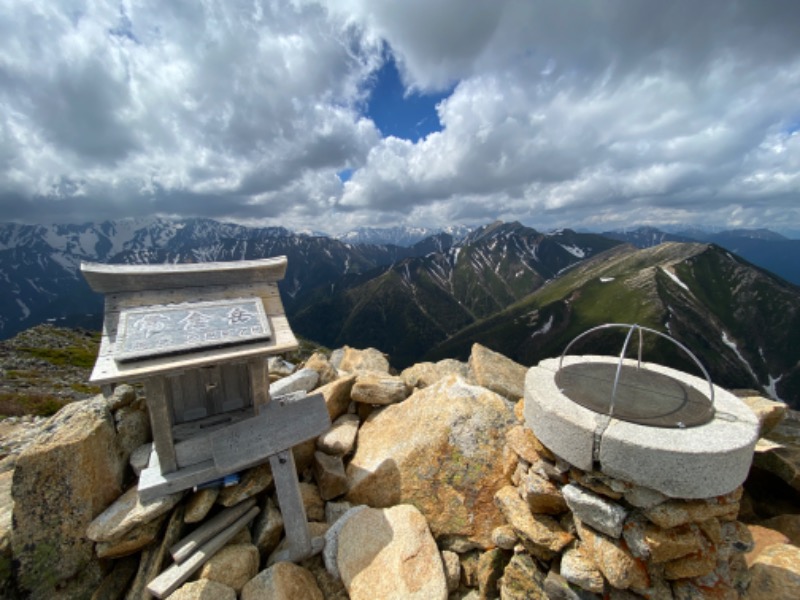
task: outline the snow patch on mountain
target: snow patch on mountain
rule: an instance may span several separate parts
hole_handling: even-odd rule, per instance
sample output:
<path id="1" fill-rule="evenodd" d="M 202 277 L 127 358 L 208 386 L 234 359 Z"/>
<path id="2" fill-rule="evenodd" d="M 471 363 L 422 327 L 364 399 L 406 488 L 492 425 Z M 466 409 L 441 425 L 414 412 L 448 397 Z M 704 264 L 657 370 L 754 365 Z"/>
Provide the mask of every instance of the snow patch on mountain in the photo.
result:
<path id="1" fill-rule="evenodd" d="M 678 285 L 684 289 L 688 292 L 691 292 L 687 285 L 678 278 L 676 274 L 675 274 L 670 270 L 665 268 L 661 268 L 662 272 L 663 272 L 672 280 Z"/>
<path id="2" fill-rule="evenodd" d="M 577 258 L 585 258 L 586 254 L 584 250 L 574 245 L 567 245 L 559 243 L 562 248 Z"/>
<path id="3" fill-rule="evenodd" d="M 732 350 L 733 350 L 736 355 L 740 361 L 748 370 L 748 371 L 755 381 L 758 382 L 759 380 L 752 367 L 745 357 L 740 352 L 737 345 L 733 340 L 728 337 L 727 333 L 723 329 L 721 336 L 722 342 Z"/>

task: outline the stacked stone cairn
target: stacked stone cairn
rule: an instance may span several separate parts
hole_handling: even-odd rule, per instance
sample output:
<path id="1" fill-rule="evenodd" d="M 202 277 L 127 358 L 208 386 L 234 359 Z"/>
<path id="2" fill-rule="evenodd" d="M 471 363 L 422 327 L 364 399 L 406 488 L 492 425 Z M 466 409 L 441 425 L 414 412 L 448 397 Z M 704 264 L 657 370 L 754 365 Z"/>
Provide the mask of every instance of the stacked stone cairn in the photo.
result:
<path id="1" fill-rule="evenodd" d="M 782 514 L 762 523 L 771 537 L 762 557 L 745 560 L 744 554 L 752 549 L 754 530 L 736 520 L 741 511 L 755 516 L 754 505 L 740 488 L 726 496 L 701 500 L 671 499 L 651 490 L 570 466 L 542 445 L 522 420 L 525 367 L 476 344 L 468 363 L 452 360 L 417 364 L 395 375 L 380 351 L 344 348 L 329 355 L 315 354 L 299 369 L 280 359 L 271 359 L 272 397 L 304 391 L 323 395 L 333 424 L 328 432 L 293 449 L 310 530 L 322 551 L 296 564 L 274 560 L 287 543 L 268 462 L 239 474 L 238 485 L 183 491 L 143 503 L 137 492 L 137 476 L 150 456 L 150 427 L 145 400 L 131 386 L 118 386 L 113 395 L 70 404 L 43 424 L 38 435 L 0 478 L 0 596 L 27 598 L 143 599 L 151 597 L 146 586 L 173 563 L 174 555 L 197 531 L 230 514 L 258 510 L 256 517 L 233 532 L 230 541 L 200 564 L 192 577 L 168 597 L 176 599 L 421 599 L 586 599 L 800 598 L 800 552 L 792 528 L 800 531 L 800 515 Z M 764 408 L 775 422 L 774 402 Z M 774 442 L 764 452 L 776 452 Z"/>

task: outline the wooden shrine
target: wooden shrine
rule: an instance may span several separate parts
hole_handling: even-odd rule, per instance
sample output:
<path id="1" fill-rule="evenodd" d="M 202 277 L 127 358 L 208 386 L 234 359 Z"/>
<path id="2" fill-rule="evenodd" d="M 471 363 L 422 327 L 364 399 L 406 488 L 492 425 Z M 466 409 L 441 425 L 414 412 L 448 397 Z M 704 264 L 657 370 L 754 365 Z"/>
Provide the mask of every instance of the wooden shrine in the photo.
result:
<path id="1" fill-rule="evenodd" d="M 286 560 L 297 560 L 311 553 L 311 545 L 291 447 L 326 432 L 331 423 L 323 398 L 319 395 L 270 399 L 267 357 L 295 349 L 299 346 L 286 318 L 276 283 L 285 276 L 287 261 L 285 257 L 221 263 L 150 265 L 123 265 L 81 264 L 81 271 L 93 290 L 106 295 L 101 347 L 90 381 L 101 385 L 108 396 L 116 383 L 144 382 L 154 441 L 149 465 L 139 476 L 139 495 L 144 500 L 201 485 L 264 462 L 270 462 L 290 544 Z"/>

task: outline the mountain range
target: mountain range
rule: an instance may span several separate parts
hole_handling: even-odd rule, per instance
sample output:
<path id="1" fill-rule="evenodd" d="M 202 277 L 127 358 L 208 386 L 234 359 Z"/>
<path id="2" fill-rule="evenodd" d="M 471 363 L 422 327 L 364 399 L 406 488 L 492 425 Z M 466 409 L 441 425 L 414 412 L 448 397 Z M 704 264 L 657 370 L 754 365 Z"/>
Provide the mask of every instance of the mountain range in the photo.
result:
<path id="1" fill-rule="evenodd" d="M 157 218 L 77 225 L 38 226 L 0 224 L 0 277 L 7 291 L 0 299 L 0 339 L 44 321 L 98 328 L 103 308 L 100 297 L 90 291 L 79 272 L 80 261 L 132 264 L 241 260 L 286 254 L 289 266 L 280 290 L 295 333 L 326 345 L 375 346 L 388 354 L 397 368 L 420 360 L 466 356 L 476 340 L 527 365 L 560 353 L 570 340 L 591 326 L 606 322 L 639 323 L 671 334 L 698 354 L 716 383 L 731 388 L 757 388 L 800 407 L 800 288 L 792 284 L 798 242 L 768 232 L 748 231 L 708 234 L 691 231 L 675 234 L 647 228 L 602 234 L 580 233 L 567 229 L 543 233 L 517 223 L 496 222 L 473 230 L 359 230 L 338 239 L 317 234 L 299 234 L 280 227 L 252 228 L 202 219 L 165 220 Z M 646 359 L 692 370 L 692 365 L 668 344 L 648 342 Z M 607 331 L 580 352 L 620 353 L 620 334 Z M 756 248 L 775 263 L 779 278 L 766 270 L 769 266 L 747 258 Z M 712 236 L 697 243 L 698 235 Z"/>

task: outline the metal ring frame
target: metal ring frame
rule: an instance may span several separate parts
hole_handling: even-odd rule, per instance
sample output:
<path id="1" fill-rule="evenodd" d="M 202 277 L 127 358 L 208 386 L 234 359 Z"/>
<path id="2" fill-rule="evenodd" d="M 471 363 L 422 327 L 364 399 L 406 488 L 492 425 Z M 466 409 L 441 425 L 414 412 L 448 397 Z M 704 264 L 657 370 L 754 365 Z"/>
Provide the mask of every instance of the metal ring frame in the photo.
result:
<path id="1" fill-rule="evenodd" d="M 687 347 L 668 335 L 653 329 L 634 324 L 609 323 L 594 327 L 582 333 L 573 339 L 565 348 L 560 357 L 558 369 L 561 370 L 564 357 L 572 346 L 580 339 L 598 330 L 612 328 L 629 328 L 628 332 L 621 351 L 613 385 L 611 402 L 608 415 L 613 417 L 617 389 L 623 363 L 629 343 L 634 331 L 638 330 L 639 334 L 637 369 L 641 369 L 643 338 L 643 331 L 655 334 L 671 342 L 680 348 L 689 356 L 702 372 L 709 386 L 711 404 L 714 405 L 714 386 L 707 371 L 699 360 Z"/>

